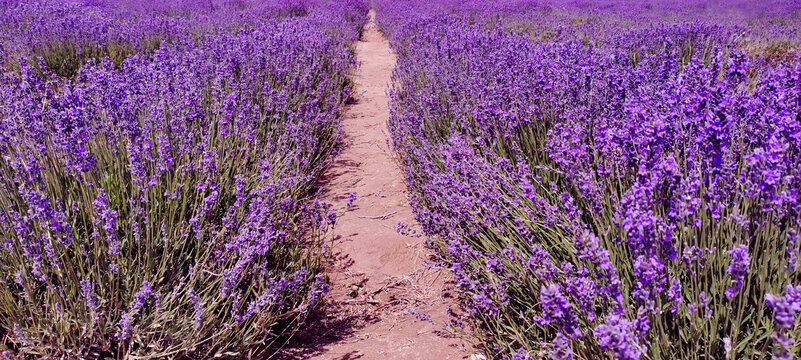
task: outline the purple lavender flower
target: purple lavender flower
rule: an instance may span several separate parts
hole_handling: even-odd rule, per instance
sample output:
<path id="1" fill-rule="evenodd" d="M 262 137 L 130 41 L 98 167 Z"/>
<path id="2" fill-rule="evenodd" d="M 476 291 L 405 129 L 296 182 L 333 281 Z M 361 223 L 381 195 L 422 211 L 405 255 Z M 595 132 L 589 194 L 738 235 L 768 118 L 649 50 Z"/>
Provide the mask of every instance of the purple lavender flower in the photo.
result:
<path id="1" fill-rule="evenodd" d="M 640 338 L 636 323 L 627 319 L 614 315 L 610 315 L 603 324 L 599 325 L 595 328 L 594 333 L 600 345 L 604 350 L 611 351 L 617 360 L 639 360 L 645 353 L 646 349 L 640 343 Z"/>
<path id="2" fill-rule="evenodd" d="M 573 357 L 573 351 L 570 345 L 570 339 L 566 336 L 560 332 L 558 332 L 553 342 L 553 346 L 549 353 L 549 358 L 553 360 L 571 360 Z M 526 352 L 526 359 L 531 359 Z M 519 349 L 518 353 L 521 351 Z"/>
<path id="3" fill-rule="evenodd" d="M 773 360 L 793 360 L 797 358 L 790 352 L 790 350 L 796 342 L 792 338 L 784 334 L 777 332 L 771 333 L 771 338 L 774 342 Z"/>
<path id="4" fill-rule="evenodd" d="M 307 299 L 308 301 L 308 307 L 304 308 L 305 310 L 313 306 L 318 303 L 321 298 L 329 292 L 330 286 L 325 280 L 322 274 L 316 274 L 314 282 L 312 285 L 312 289 L 309 294 Z"/>
<path id="5" fill-rule="evenodd" d="M 354 192 L 352 192 L 348 194 L 348 198 L 346 203 L 347 207 L 351 207 L 357 199 L 357 194 Z"/>
<path id="6" fill-rule="evenodd" d="M 540 324 L 545 325 L 555 323 L 565 335 L 575 338 L 583 336 L 579 324 L 579 320 L 571 302 L 562 292 L 562 287 L 558 284 L 550 284 L 541 286 L 540 299 L 544 314 L 536 319 Z"/>
<path id="7" fill-rule="evenodd" d="M 678 306 L 682 304 L 683 299 L 682 292 L 682 286 L 680 281 L 675 278 L 670 278 L 670 286 L 667 293 L 668 297 L 673 302 L 670 307 L 670 311 L 674 313 L 678 311 Z"/>
<path id="8" fill-rule="evenodd" d="M 329 225 L 332 226 L 336 223 L 337 218 L 337 214 L 335 210 L 332 208 L 328 210 L 326 214 L 326 218 Z"/>
<path id="9" fill-rule="evenodd" d="M 644 304 L 645 308 L 649 311 L 654 311 L 655 304 L 655 300 L 658 294 L 662 292 L 667 281 L 667 279 L 664 273 L 665 267 L 663 263 L 654 257 L 646 257 L 641 255 L 636 258 L 634 262 L 634 273 L 636 277 L 635 285 L 635 289 L 632 294 L 636 298 Z"/>
<path id="10" fill-rule="evenodd" d="M 703 268 L 706 263 L 706 255 L 704 250 L 696 246 L 691 246 L 684 249 L 682 256 L 682 261 L 685 267 L 690 273 L 691 275 L 695 275 L 696 273 L 695 267 Z"/>
<path id="11" fill-rule="evenodd" d="M 102 222 L 102 227 L 105 232 L 109 248 L 107 253 L 112 256 L 119 255 L 122 244 L 117 235 L 117 224 L 118 212 L 110 208 L 108 196 L 106 194 L 104 189 L 99 188 L 97 197 L 93 203 L 99 221 Z"/>
<path id="12" fill-rule="evenodd" d="M 88 279 L 80 280 L 80 284 L 81 290 L 83 295 L 86 300 L 87 306 L 92 310 L 96 310 L 99 306 L 99 301 L 94 293 L 94 287 L 92 282 Z"/>
<path id="13" fill-rule="evenodd" d="M 750 255 L 747 246 L 741 243 L 726 253 L 733 258 L 732 259 L 726 271 L 732 276 L 732 286 L 728 287 L 725 294 L 728 298 L 733 298 L 742 286 L 743 284 L 743 280 L 748 271 L 750 264 Z"/>
<path id="14" fill-rule="evenodd" d="M 13 333 L 16 338 L 21 344 L 26 345 L 30 345 L 30 341 L 29 339 L 18 323 L 14 323 L 13 326 Z"/>
<path id="15" fill-rule="evenodd" d="M 147 299 L 151 296 L 152 292 L 152 288 L 148 281 L 144 281 L 140 289 L 134 294 L 134 298 L 130 305 L 131 312 L 136 313 L 146 305 Z"/>
<path id="16" fill-rule="evenodd" d="M 783 296 L 779 296 L 772 294 L 765 294 L 765 302 L 773 308 L 773 317 L 774 323 L 783 329 L 790 329 L 794 327 L 798 319 L 798 314 L 801 313 L 801 285 L 797 286 L 787 285 L 786 290 L 786 294 Z"/>
<path id="17" fill-rule="evenodd" d="M 576 276 L 571 276 L 564 281 L 567 292 L 574 298 L 582 311 L 587 317 L 588 321 L 595 321 L 595 316 L 596 306 L 595 301 L 599 291 L 599 286 L 593 281 L 589 270 L 585 268 L 581 268 L 576 271 L 577 272 Z"/>
<path id="18" fill-rule="evenodd" d="M 701 291 L 699 295 L 699 302 L 703 308 L 704 312 L 705 313 L 704 318 L 710 318 L 712 315 L 712 311 L 709 305 L 711 301 L 711 300 L 707 295 L 705 291 Z"/>
<path id="19" fill-rule="evenodd" d="M 120 319 L 117 324 L 119 330 L 115 334 L 116 337 L 121 340 L 125 340 L 129 338 L 133 329 L 133 325 L 132 324 L 133 320 L 133 316 L 127 312 L 123 312 Z"/>

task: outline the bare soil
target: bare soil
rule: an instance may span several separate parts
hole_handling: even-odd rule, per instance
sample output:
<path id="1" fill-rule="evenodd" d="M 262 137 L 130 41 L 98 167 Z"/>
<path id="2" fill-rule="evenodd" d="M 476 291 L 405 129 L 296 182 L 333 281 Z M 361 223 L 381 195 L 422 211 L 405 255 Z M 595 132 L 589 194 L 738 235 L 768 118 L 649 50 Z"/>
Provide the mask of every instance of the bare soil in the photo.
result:
<path id="1" fill-rule="evenodd" d="M 282 357 L 288 359 L 379 359 L 383 360 L 404 359 L 465 359 L 472 352 L 459 338 L 442 332 L 442 323 L 447 321 L 446 304 L 453 303 L 455 294 L 447 284 L 451 277 L 446 271 L 426 266 L 430 254 L 421 237 L 400 235 L 394 228 L 399 222 L 415 225 L 413 213 L 407 201 L 407 190 L 400 171 L 389 150 L 386 125 L 389 115 L 387 90 L 396 59 L 385 38 L 376 28 L 374 11 L 370 11 L 369 23 L 355 49 L 361 66 L 355 76 L 355 95 L 345 114 L 343 126 L 344 137 L 341 151 L 322 179 L 323 199 L 334 206 L 340 216 L 334 231 L 333 256 L 330 272 L 332 287 L 325 306 L 310 319 L 306 329 L 296 336 L 295 345 L 283 351 Z M 357 200 L 347 207 L 349 193 L 357 194 Z M 429 315 L 433 321 L 420 320 Z"/>

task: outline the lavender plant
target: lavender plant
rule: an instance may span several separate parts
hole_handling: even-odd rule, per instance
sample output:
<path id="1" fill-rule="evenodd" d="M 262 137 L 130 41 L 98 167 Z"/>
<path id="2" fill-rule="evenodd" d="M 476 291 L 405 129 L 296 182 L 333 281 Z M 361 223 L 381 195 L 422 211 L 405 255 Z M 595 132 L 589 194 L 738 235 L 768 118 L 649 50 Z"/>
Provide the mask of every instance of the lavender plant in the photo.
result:
<path id="1" fill-rule="evenodd" d="M 400 57 L 394 76 L 390 130 L 405 171 L 417 217 L 454 274 L 475 333 L 487 355 L 497 358 L 735 359 L 795 358 L 801 338 L 797 292 L 801 279 L 798 269 L 799 182 L 795 174 L 799 166 L 797 139 L 801 117 L 801 69 L 796 55 L 778 60 L 748 45 L 764 40 L 769 32 L 761 27 L 749 32 L 761 10 L 745 5 L 735 17 L 688 16 L 692 2 L 676 2 L 650 9 L 628 9 L 628 2 L 606 2 L 601 6 L 512 1 L 487 6 L 481 2 L 410 2 L 378 2 L 379 21 Z M 790 4 L 776 4 L 788 14 L 798 14 Z M 711 7 L 709 15 L 732 10 L 728 7 Z M 545 18 L 545 24 L 526 21 Z M 574 22 L 560 22 L 572 14 Z"/>
<path id="2" fill-rule="evenodd" d="M 88 59 L 72 80 L 20 57 L 18 71 L 4 73 L 0 85 L 2 100 L 0 130 L 0 234 L 0 331 L 9 337 L 7 356 L 75 358 L 248 358 L 270 354 L 293 332 L 328 289 L 322 270 L 320 242 L 331 221 L 325 215 L 326 207 L 309 197 L 309 190 L 338 138 L 340 109 L 350 91 L 349 74 L 355 64 L 350 44 L 366 20 L 367 7 L 360 2 L 309 2 L 298 16 L 274 17 L 244 5 L 259 16 L 243 17 L 240 27 L 219 27 L 195 34 L 192 41 L 164 42 L 150 54 L 132 54 L 116 64 L 113 58 Z"/>

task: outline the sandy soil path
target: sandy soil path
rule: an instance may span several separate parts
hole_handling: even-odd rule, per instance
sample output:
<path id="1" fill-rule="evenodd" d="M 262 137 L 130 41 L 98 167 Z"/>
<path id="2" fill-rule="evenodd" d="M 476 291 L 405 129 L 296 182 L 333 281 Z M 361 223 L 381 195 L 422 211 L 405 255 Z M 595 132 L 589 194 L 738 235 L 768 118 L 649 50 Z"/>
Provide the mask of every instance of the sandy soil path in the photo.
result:
<path id="1" fill-rule="evenodd" d="M 340 215 L 336 224 L 333 251 L 336 260 L 331 273 L 332 286 L 327 308 L 307 326 L 308 330 L 298 335 L 301 345 L 288 351 L 289 358 L 350 360 L 355 359 L 405 360 L 424 359 L 464 359 L 470 354 L 458 338 L 437 335 L 441 328 L 431 322 L 420 320 L 414 312 L 431 315 L 434 320 L 441 322 L 446 320 L 445 309 L 453 294 L 444 286 L 449 273 L 425 266 L 428 254 L 420 237 L 399 235 L 395 228 L 398 223 L 414 224 L 413 213 L 407 202 L 406 191 L 401 172 L 388 149 L 386 123 L 389 117 L 387 90 L 396 59 L 383 35 L 377 30 L 372 10 L 369 23 L 355 49 L 361 66 L 355 77 L 355 100 L 346 111 L 343 127 L 345 146 L 323 178 L 324 200 L 333 205 Z M 347 206 L 349 193 L 356 193 L 357 199 L 351 207 Z"/>

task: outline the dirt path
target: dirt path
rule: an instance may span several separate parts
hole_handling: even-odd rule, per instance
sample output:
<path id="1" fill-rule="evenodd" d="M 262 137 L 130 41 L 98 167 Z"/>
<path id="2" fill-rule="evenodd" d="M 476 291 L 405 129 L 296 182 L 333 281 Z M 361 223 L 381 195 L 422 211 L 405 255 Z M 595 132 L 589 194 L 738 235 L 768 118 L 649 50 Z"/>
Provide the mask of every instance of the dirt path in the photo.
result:
<path id="1" fill-rule="evenodd" d="M 332 284 L 328 307 L 319 318 L 311 320 L 307 331 L 299 335 L 302 345 L 290 351 L 293 358 L 346 360 L 355 359 L 405 360 L 422 359 L 464 359 L 469 354 L 459 339 L 437 335 L 441 328 L 427 321 L 420 321 L 415 313 L 430 314 L 435 321 L 444 322 L 446 305 L 451 294 L 443 283 L 449 273 L 424 266 L 428 252 L 421 237 L 400 236 L 394 227 L 399 223 L 414 224 L 414 217 L 406 197 L 406 189 L 401 173 L 388 150 L 386 123 L 389 116 L 387 90 L 396 59 L 383 35 L 377 30 L 372 9 L 369 23 L 355 49 L 361 66 L 355 77 L 355 102 L 347 108 L 343 125 L 344 147 L 324 177 L 324 199 L 335 207 L 340 215 L 337 221 L 333 250 L 336 260 L 331 272 Z M 351 207 L 347 206 L 349 193 L 355 193 L 357 197 Z"/>

